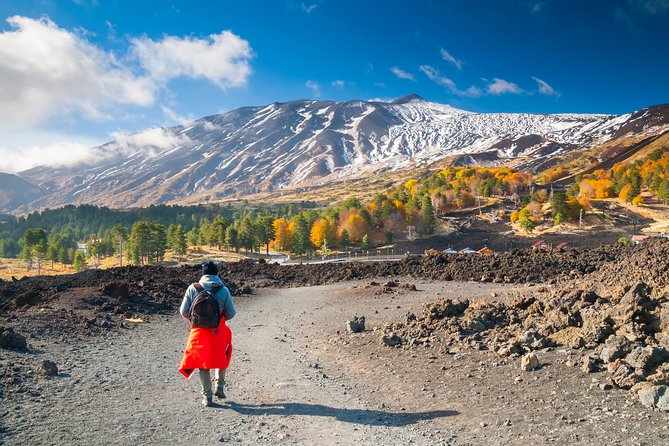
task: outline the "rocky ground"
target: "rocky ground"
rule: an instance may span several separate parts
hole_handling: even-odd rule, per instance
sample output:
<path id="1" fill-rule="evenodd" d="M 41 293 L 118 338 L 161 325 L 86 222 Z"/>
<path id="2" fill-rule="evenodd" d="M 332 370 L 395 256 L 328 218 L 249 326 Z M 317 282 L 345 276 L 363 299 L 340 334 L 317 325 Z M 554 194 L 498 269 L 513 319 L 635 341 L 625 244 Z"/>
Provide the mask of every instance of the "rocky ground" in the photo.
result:
<path id="1" fill-rule="evenodd" d="M 424 307 L 421 314 L 409 313 L 403 322 L 385 325 L 383 341 L 390 346 L 408 346 L 417 348 L 436 344 L 443 353 L 463 346 L 475 350 L 488 350 L 502 357 L 523 356 L 526 370 L 537 369 L 540 364 L 535 352 L 567 347 L 574 355 L 566 364 L 580 368 L 584 373 L 608 371 L 607 386 L 630 390 L 631 398 L 638 398 L 643 405 L 669 412 L 669 278 L 669 239 L 656 239 L 632 249 L 615 259 L 603 263 L 590 274 L 549 287 L 541 287 L 534 293 L 519 293 L 508 299 L 491 301 L 480 297 L 466 300 L 441 299 Z"/>
<path id="2" fill-rule="evenodd" d="M 202 415 L 196 398 L 196 382 L 185 381 L 175 372 L 186 334 L 183 320 L 174 314 L 186 286 L 200 276 L 197 267 L 129 267 L 68 276 L 33 278 L 0 283 L 2 400 L 0 434 L 10 444 L 67 444 L 83 441 L 93 444 L 189 443 L 388 444 L 665 444 L 669 438 L 666 420 L 669 325 L 668 288 L 669 240 L 653 240 L 637 247 L 607 246 L 595 250 L 537 253 L 521 250 L 490 256 L 413 256 L 399 262 L 353 263 L 284 266 L 246 262 L 222 265 L 221 275 L 230 285 L 241 313 L 232 323 L 237 341 L 230 381 L 233 402 L 205 415 L 202 429 L 182 420 Z M 364 314 L 366 330 L 348 334 L 346 321 Z"/>

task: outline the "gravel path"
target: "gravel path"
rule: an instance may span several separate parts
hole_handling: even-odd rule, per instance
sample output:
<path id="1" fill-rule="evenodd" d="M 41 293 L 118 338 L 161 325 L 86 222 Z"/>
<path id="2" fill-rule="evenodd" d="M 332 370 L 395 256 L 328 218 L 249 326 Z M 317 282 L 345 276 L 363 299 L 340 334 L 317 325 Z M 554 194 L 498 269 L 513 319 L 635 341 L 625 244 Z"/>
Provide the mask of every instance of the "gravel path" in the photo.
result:
<path id="1" fill-rule="evenodd" d="M 623 390 L 601 391 L 604 374 L 587 375 L 563 365 L 569 353 L 560 349 L 539 354 L 544 367 L 535 372 L 520 372 L 519 360 L 464 349 L 445 355 L 422 349 L 393 349 L 380 345 L 380 334 L 370 331 L 355 335 L 344 333 L 344 321 L 357 313 L 366 315 L 368 329 L 401 319 L 409 311 L 420 313 L 421 304 L 442 296 L 490 299 L 492 294 L 501 299 L 528 288 L 496 284 L 414 281 L 419 291 L 404 290 L 388 294 L 361 281 L 316 287 L 261 291 L 258 295 L 237 298 L 238 316 L 230 323 L 236 348 L 228 377 L 228 399 L 214 409 L 201 407 L 197 376 L 187 381 L 176 372 L 187 334 L 187 323 L 178 316 L 155 317 L 135 329 L 70 343 L 31 341 L 35 363 L 48 358 L 59 364 L 60 376 L 28 380 L 36 386 L 4 396 L 0 408 L 0 445 L 136 445 L 153 444 L 198 445 L 227 444 L 392 445 L 554 445 L 592 444 L 623 445 L 669 444 L 668 414 L 652 412 L 628 400 Z M 6 352 L 5 362 L 22 353 Z"/>
<path id="2" fill-rule="evenodd" d="M 303 318 L 324 306 L 328 295 L 319 287 L 265 292 L 259 296 L 240 298 L 238 316 L 230 323 L 236 350 L 228 378 L 228 399 L 214 409 L 200 406 L 199 384 L 196 374 L 187 381 L 176 371 L 187 333 L 186 323 L 178 316 L 156 319 L 128 333 L 89 340 L 75 345 L 53 344 L 41 355 L 58 363 L 61 374 L 54 378 L 40 378 L 38 386 L 30 391 L 14 395 L 2 405 L 6 445 L 86 444 L 93 445 L 178 444 L 191 445 L 223 443 L 242 444 L 409 444 L 418 435 L 416 429 L 405 429 L 423 420 L 449 416 L 456 413 L 446 408 L 442 410 L 393 413 L 368 407 L 362 399 L 340 382 L 309 363 L 305 356 L 309 346 L 296 338 L 294 327 Z"/>

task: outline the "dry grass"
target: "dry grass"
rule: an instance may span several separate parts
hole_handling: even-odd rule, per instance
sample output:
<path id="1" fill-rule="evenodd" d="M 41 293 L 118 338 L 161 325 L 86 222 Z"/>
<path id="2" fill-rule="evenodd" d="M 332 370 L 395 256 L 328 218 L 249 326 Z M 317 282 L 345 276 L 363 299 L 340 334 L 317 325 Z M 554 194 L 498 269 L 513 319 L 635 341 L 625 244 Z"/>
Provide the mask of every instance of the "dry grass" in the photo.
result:
<path id="1" fill-rule="evenodd" d="M 5 280 L 11 280 L 12 277 L 21 278 L 25 276 L 37 276 L 38 274 L 36 263 L 34 263 L 34 268 L 28 271 L 26 261 L 21 259 L 14 259 L 0 258 L 0 279 Z M 75 272 L 71 265 L 65 265 L 58 263 L 53 264 L 49 261 L 44 261 L 40 270 L 41 275 L 54 275 L 71 274 Z"/>
<path id="2" fill-rule="evenodd" d="M 198 263 L 211 260 L 218 261 L 235 262 L 250 257 L 243 253 L 236 253 L 209 247 L 189 247 L 186 257 L 178 257 L 174 255 L 172 251 L 168 251 L 165 256 L 163 263 L 167 265 L 181 263 Z M 12 280 L 12 277 L 19 279 L 25 276 L 30 277 L 37 276 L 38 272 L 35 261 L 33 269 L 28 270 L 26 261 L 21 259 L 16 259 L 0 258 L 0 279 L 5 280 Z M 56 262 L 52 265 L 51 261 L 43 261 L 40 273 L 42 275 L 59 275 L 72 274 L 75 272 L 72 265 L 66 265 Z M 96 268 L 107 269 L 119 266 L 119 257 L 115 257 L 103 258 L 98 261 L 92 258 L 87 259 L 87 264 L 89 268 Z M 128 258 L 123 257 L 123 265 L 127 265 L 131 263 Z"/>

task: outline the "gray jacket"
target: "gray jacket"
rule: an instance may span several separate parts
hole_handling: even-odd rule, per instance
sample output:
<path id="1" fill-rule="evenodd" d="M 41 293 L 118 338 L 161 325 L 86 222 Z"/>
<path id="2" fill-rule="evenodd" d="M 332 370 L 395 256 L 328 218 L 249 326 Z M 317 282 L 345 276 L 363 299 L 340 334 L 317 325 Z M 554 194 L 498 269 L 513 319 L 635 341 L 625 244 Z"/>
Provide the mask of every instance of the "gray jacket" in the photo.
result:
<path id="1" fill-rule="evenodd" d="M 199 283 L 205 290 L 210 291 L 214 288 L 220 287 L 219 289 L 214 295 L 219 306 L 222 310 L 226 320 L 230 320 L 235 316 L 236 312 L 230 291 L 224 285 L 220 278 L 216 275 L 203 275 L 199 281 Z M 180 312 L 183 317 L 189 319 L 189 314 L 190 308 L 196 296 L 199 294 L 195 286 L 191 284 L 186 291 L 180 308 Z"/>

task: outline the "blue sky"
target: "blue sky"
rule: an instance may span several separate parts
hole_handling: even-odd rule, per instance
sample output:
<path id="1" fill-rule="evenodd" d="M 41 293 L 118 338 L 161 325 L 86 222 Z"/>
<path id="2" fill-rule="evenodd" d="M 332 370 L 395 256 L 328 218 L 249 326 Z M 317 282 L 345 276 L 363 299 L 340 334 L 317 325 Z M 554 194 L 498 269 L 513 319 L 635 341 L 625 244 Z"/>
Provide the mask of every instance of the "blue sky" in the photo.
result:
<path id="1" fill-rule="evenodd" d="M 322 0 L 210 1 L 0 0 L 0 170 L 19 170 L 33 164 L 36 158 L 49 162 L 84 157 L 88 147 L 144 128 L 173 124 L 243 106 L 305 98 L 337 100 L 378 98 L 388 100 L 410 93 L 472 111 L 490 112 L 585 113 L 621 113 L 669 101 L 669 53 L 666 30 L 669 24 L 669 0 L 573 1 L 569 0 L 369 1 Z"/>

